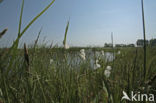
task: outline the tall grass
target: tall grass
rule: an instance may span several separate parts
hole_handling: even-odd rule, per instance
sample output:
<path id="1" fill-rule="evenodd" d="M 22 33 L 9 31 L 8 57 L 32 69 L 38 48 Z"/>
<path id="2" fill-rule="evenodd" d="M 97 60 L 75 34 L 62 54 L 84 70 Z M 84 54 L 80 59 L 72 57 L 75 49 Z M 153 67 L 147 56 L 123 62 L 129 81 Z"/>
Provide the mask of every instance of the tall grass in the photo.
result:
<path id="1" fill-rule="evenodd" d="M 129 101 L 121 101 L 122 95 L 123 90 L 129 93 L 132 91 L 143 91 L 147 93 L 156 93 L 155 87 L 156 83 L 155 81 L 156 75 L 156 63 L 155 65 L 156 58 L 155 51 L 156 53 L 156 48 L 149 48 L 146 50 L 148 55 L 146 55 L 145 50 L 142 50 L 142 48 L 113 48 L 108 50 L 104 48 L 85 48 L 85 52 L 86 51 L 91 49 L 93 52 L 102 50 L 112 52 L 115 57 L 115 59 L 111 62 L 106 61 L 104 58 L 98 58 L 100 63 L 101 67 L 95 70 L 91 68 L 90 63 L 90 59 L 88 59 L 90 55 L 86 53 L 86 59 L 77 66 L 72 65 L 72 63 L 68 63 L 69 57 L 71 62 L 75 61 L 75 64 L 80 60 L 74 58 L 79 58 L 78 54 L 81 48 L 69 48 L 67 51 L 66 49 L 53 46 L 52 48 L 43 47 L 39 47 L 37 43 L 41 33 L 41 29 L 39 32 L 36 40 L 34 45 L 29 49 L 25 43 L 23 49 L 19 49 L 18 46 L 20 38 L 24 35 L 25 31 L 29 28 L 34 21 L 35 21 L 53 4 L 54 0 L 29 23 L 21 33 L 22 16 L 24 4 L 24 0 L 23 0 L 21 8 L 21 13 L 19 23 L 18 37 L 17 38 L 9 50 L 0 49 L 0 102 L 5 103 L 122 103 L 120 102 L 126 103 Z M 104 74 L 105 69 L 108 65 L 113 67 L 111 75 L 107 78 Z M 69 28 L 69 20 L 66 26 L 64 39 L 63 44 L 66 44 L 68 28 Z M 144 75 L 141 74 L 143 68 L 146 62 L 148 69 L 144 69 Z M 146 75 L 147 82 L 143 84 L 143 80 L 142 77 Z M 121 54 L 117 54 L 117 50 L 121 50 Z M 111 35 L 113 45 L 113 34 L 112 37 Z M 148 61 L 140 61 L 143 59 Z"/>
<path id="2" fill-rule="evenodd" d="M 10 79 L 8 77 L 9 72 L 13 70 L 13 67 L 15 59 L 17 55 L 18 50 L 17 52 L 17 50 L 20 38 L 21 38 L 26 31 L 39 17 L 53 4 L 55 0 L 51 1 L 51 3 L 44 9 L 35 17 L 33 18 L 23 30 L 21 33 L 21 27 L 22 19 L 24 4 L 24 0 L 22 2 L 21 11 L 19 25 L 18 36 L 12 46 L 9 50 L 9 51 L 7 55 L 8 57 L 8 54 L 10 54 L 13 56 L 10 58 L 9 66 L 8 64 L 7 68 L 3 68 L 1 66 L 1 76 L 2 80 L 1 85 L 3 85 L 4 89 L 3 87 L 2 91 L 4 94 L 5 102 L 10 103 L 10 100 L 8 95 L 9 91 L 8 89 L 10 88 L 8 84 L 7 86 L 7 82 L 8 80 L 6 79 Z M 1 36 L 5 34 L 4 33 L 7 31 L 5 29 L 1 34 Z M 2 56 L 1 60 L 4 59 L 6 59 L 6 57 Z M 2 69 L 6 69 L 7 72 L 3 72 L 5 71 Z M 6 60 L 5 62 L 7 62 Z"/>
<path id="3" fill-rule="evenodd" d="M 144 81 L 146 78 L 146 47 L 147 43 L 146 45 L 146 39 L 145 26 L 144 13 L 144 7 L 143 0 L 141 0 L 142 14 L 142 18 L 143 26 L 143 30 L 144 44 Z"/>
<path id="4" fill-rule="evenodd" d="M 115 57 L 114 52 L 114 43 L 113 36 L 113 32 L 111 32 L 111 37 L 112 45 L 113 57 L 113 59 Z M 113 69 L 114 67 L 114 59 L 113 60 Z"/>
<path id="5" fill-rule="evenodd" d="M 64 61 L 64 54 L 65 52 L 68 60 L 68 55 L 76 55 L 79 50 L 74 51 L 69 49 L 64 52 L 64 49 L 58 48 L 52 47 L 54 48 L 45 48 L 36 46 L 36 49 L 34 53 L 34 48 L 26 48 L 26 44 L 24 49 L 18 49 L 18 55 L 15 57 L 13 67 L 15 67 L 10 69 L 9 75 L 4 75 L 5 69 L 4 67 L 7 67 L 9 61 L 4 64 L 0 65 L 1 66 L 0 91 L 3 91 L 0 94 L 0 101 L 4 102 L 17 103 L 67 103 L 101 103 L 99 102 L 106 103 L 121 103 L 122 92 L 123 90 L 128 92 L 132 90 L 135 91 L 141 91 L 143 87 L 147 86 L 142 84 L 142 76 L 140 73 L 142 70 L 143 61 L 141 61 L 143 58 L 143 50 L 139 47 L 136 54 L 136 48 L 121 49 L 121 54 L 119 55 L 115 54 L 116 58 L 114 61 L 114 67 L 112 70 L 113 74 L 108 78 L 105 77 L 104 72 L 107 65 L 113 65 L 113 62 L 107 62 L 103 59 L 100 59 L 101 68 L 94 70 L 90 68 L 89 60 L 88 59 L 77 67 L 67 63 L 67 61 Z M 153 92 L 155 86 L 154 77 L 156 70 L 155 68 L 156 66 L 155 62 L 156 58 L 150 59 L 155 54 L 151 53 L 151 55 L 148 55 L 148 61 L 152 61 L 148 64 L 150 68 L 148 71 L 147 77 L 150 82 L 149 83 L 151 87 L 148 91 Z M 156 51 L 154 48 L 150 48 L 147 52 Z M 71 61 L 74 60 L 74 56 L 71 56 Z M 54 59 L 52 63 L 50 63 L 50 59 Z"/>
<path id="6" fill-rule="evenodd" d="M 64 48 L 67 44 L 66 42 L 67 38 L 67 34 L 69 26 L 69 21 L 68 21 L 66 26 L 64 38 L 63 42 Z"/>

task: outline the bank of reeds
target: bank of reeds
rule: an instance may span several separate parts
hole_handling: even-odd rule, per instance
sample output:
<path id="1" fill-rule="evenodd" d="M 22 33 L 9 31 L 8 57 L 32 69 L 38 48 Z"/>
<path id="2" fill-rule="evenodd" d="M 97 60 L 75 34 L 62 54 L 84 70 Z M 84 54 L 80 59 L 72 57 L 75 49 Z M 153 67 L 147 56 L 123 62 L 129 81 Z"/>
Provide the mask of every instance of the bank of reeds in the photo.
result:
<path id="1" fill-rule="evenodd" d="M 77 66 L 74 66 L 70 63 L 68 63 L 68 58 L 71 54 L 70 62 L 74 60 L 76 55 L 82 48 L 70 48 L 67 50 L 63 48 L 52 46 L 50 48 L 38 47 L 37 43 L 41 32 L 40 31 L 34 45 L 30 48 L 28 48 L 25 43 L 23 49 L 18 48 L 19 41 L 25 32 L 37 18 L 39 18 L 54 2 L 54 0 L 40 13 L 26 26 L 21 33 L 22 14 L 24 5 L 24 0 L 21 8 L 21 14 L 19 24 L 18 36 L 11 48 L 6 51 L 6 49 L 0 49 L 0 102 L 5 103 L 118 103 L 123 102 L 127 103 L 127 101 L 121 101 L 122 96 L 123 96 L 122 92 L 123 90 L 130 94 L 130 91 L 139 91 L 147 93 L 156 93 L 155 87 L 156 83 L 155 79 L 156 77 L 156 63 L 155 65 L 156 58 L 155 51 L 156 53 L 156 48 L 151 48 L 150 46 L 147 50 L 140 48 L 125 48 L 121 49 L 115 48 L 109 52 L 113 52 L 114 58 L 113 62 L 109 62 L 104 59 L 98 58 L 100 66 L 98 69 L 92 69 L 89 63 L 89 60 L 86 54 L 86 59 Z M 110 76 L 106 77 L 104 72 L 108 66 L 113 66 Z M 63 44 L 66 44 L 69 23 L 68 21 L 65 32 L 65 36 Z M 101 50 L 98 48 L 85 48 L 85 51 L 91 49 L 92 51 Z M 121 52 L 119 55 L 117 52 L 119 49 Z M 146 81 L 142 78 L 146 75 Z M 106 49 L 101 49 L 106 51 Z M 148 55 L 144 52 L 146 51 Z M 145 70 L 146 65 L 147 67 Z M 141 72 L 144 71 L 144 73 Z"/>

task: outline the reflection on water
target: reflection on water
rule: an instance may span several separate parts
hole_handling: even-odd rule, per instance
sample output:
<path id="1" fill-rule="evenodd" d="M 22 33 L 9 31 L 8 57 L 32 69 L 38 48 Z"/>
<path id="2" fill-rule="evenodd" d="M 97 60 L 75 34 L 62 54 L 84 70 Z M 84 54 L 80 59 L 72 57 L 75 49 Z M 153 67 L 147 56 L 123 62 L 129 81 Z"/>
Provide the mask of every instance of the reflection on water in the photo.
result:
<path id="1" fill-rule="evenodd" d="M 98 59 L 101 59 L 107 61 L 105 62 L 109 62 L 114 61 L 112 60 L 116 58 L 114 56 L 113 58 L 113 53 L 109 52 L 99 51 L 92 51 L 91 49 L 83 51 L 84 53 L 85 51 L 85 60 L 82 58 L 80 54 L 82 52 L 76 51 L 72 53 L 67 53 L 66 57 L 67 55 L 67 61 L 70 66 L 80 66 L 80 64 L 85 63 L 87 63 L 85 62 L 89 63 L 91 68 L 94 68 Z"/>

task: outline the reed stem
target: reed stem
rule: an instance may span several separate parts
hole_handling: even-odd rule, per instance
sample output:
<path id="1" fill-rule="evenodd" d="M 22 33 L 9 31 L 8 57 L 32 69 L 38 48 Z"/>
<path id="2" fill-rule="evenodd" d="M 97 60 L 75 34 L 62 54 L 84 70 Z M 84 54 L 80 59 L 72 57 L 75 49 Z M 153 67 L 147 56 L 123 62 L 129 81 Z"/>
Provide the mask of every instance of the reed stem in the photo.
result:
<path id="1" fill-rule="evenodd" d="M 144 43 L 144 81 L 146 77 L 146 37 L 145 30 L 145 26 L 144 13 L 144 5 L 143 0 L 141 0 L 142 10 L 142 19 L 143 25 L 143 29 Z"/>

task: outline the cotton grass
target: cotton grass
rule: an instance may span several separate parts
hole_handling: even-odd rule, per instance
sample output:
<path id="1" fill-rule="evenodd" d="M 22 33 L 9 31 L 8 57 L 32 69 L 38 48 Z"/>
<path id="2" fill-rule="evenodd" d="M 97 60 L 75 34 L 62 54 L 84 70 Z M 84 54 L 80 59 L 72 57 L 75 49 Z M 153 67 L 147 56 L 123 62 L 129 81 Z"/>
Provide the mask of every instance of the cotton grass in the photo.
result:
<path id="1" fill-rule="evenodd" d="M 106 78 L 109 78 L 111 73 L 112 68 L 110 67 L 112 66 L 107 66 L 104 72 L 104 76 L 105 74 Z"/>
<path id="2" fill-rule="evenodd" d="M 94 68 L 95 70 L 101 67 L 100 63 L 99 65 L 99 60 L 96 60 L 95 63 Z"/>
<path id="3" fill-rule="evenodd" d="M 86 56 L 85 51 L 86 50 L 82 49 L 81 48 L 79 56 L 84 60 L 86 60 Z"/>
<path id="4" fill-rule="evenodd" d="M 50 59 L 50 64 L 51 64 L 55 61 L 53 59 Z"/>

